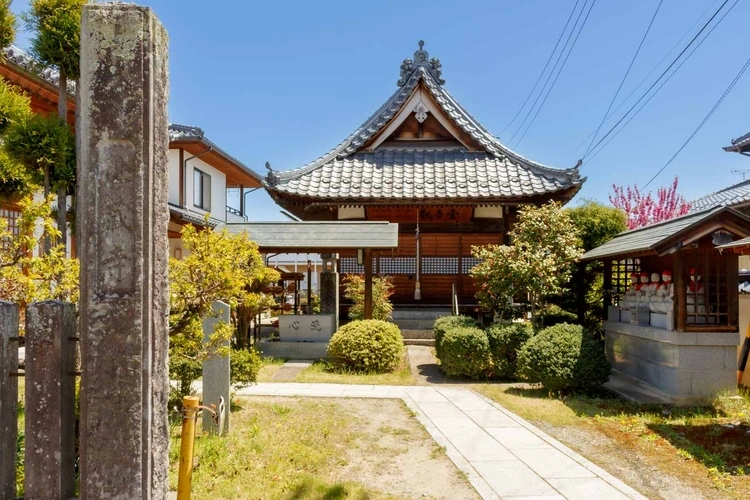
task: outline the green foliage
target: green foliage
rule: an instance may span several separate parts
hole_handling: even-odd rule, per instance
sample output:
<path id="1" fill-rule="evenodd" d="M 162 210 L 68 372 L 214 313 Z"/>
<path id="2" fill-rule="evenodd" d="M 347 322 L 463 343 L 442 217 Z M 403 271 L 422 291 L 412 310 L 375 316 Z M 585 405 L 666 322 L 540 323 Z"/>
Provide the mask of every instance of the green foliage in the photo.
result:
<path id="1" fill-rule="evenodd" d="M 15 38 L 15 32 L 17 23 L 16 18 L 10 7 L 12 0 L 0 0 L 0 47 L 7 47 L 11 45 Z"/>
<path id="2" fill-rule="evenodd" d="M 278 272 L 265 267 L 256 245 L 248 237 L 246 233 L 230 234 L 226 231 L 200 230 L 191 225 L 183 227 L 182 242 L 186 257 L 180 260 L 170 259 L 169 275 L 170 283 L 170 375 L 180 382 L 177 391 L 180 397 L 190 393 L 192 381 L 200 375 L 202 361 L 213 353 L 225 354 L 229 348 L 223 347 L 234 334 L 234 326 L 220 322 L 208 342 L 204 342 L 203 329 L 203 319 L 213 314 L 212 306 L 215 301 L 222 301 L 234 308 L 242 306 L 254 311 L 265 299 L 259 291 L 259 283 L 266 280 L 275 281 L 279 279 Z"/>
<path id="3" fill-rule="evenodd" d="M 570 280 L 572 263 L 582 255 L 581 244 L 577 230 L 566 212 L 561 211 L 559 203 L 552 202 L 539 207 L 528 207 L 519 211 L 518 221 L 510 234 L 512 245 L 489 245 L 473 248 L 472 254 L 481 262 L 471 270 L 471 275 L 479 285 L 477 297 L 481 305 L 499 314 L 506 319 L 512 319 L 516 312 L 508 305 L 511 297 L 527 297 L 532 307 L 532 314 L 545 297 L 560 294 Z"/>
<path id="4" fill-rule="evenodd" d="M 23 121 L 29 118 L 31 114 L 30 98 L 15 86 L 0 78 L 0 134 L 4 134 L 10 125 Z M 2 15 L 2 10 L 0 7 L 0 19 Z"/>
<path id="5" fill-rule="evenodd" d="M 247 386 L 257 381 L 257 377 L 262 366 L 261 358 L 259 354 L 256 350 L 252 349 L 235 349 L 231 351 L 230 358 L 230 379 L 233 386 L 239 388 Z"/>
<path id="6" fill-rule="evenodd" d="M 9 156 L 18 161 L 37 175 L 41 175 L 46 169 L 50 170 L 52 186 L 59 187 L 72 188 L 75 183 L 75 138 L 68 126 L 62 123 L 54 116 L 48 116 L 37 114 L 31 114 L 28 118 L 10 123 L 6 132 L 4 140 L 4 147 Z"/>
<path id="7" fill-rule="evenodd" d="M 489 327 L 486 331 L 492 363 L 492 372 L 494 377 L 509 378 L 514 377 L 516 373 L 518 353 L 522 347 L 533 335 L 533 330 L 530 323 L 512 323 L 510 324 L 496 324 Z"/>
<path id="8" fill-rule="evenodd" d="M 398 367 L 403 355 L 403 339 L 399 329 L 395 324 L 380 320 L 363 320 L 352 322 L 343 326 L 332 336 L 327 349 L 327 355 L 334 367 L 340 369 L 363 373 L 381 373 L 392 372 Z"/>
<path id="9" fill-rule="evenodd" d="M 36 301 L 55 299 L 76 302 L 78 298 L 78 287 L 79 265 L 77 259 L 70 259 L 65 256 L 64 248 L 60 245 L 53 247 L 49 253 L 40 257 L 26 250 L 37 248 L 41 238 L 35 231 L 37 224 L 53 239 L 58 237 L 59 233 L 50 216 L 50 199 L 35 202 L 31 196 L 19 201 L 21 216 L 18 223 L 18 234 L 11 233 L 6 219 L 0 217 L 0 300 L 10 301 L 23 305 Z"/>
<path id="10" fill-rule="evenodd" d="M 442 340 L 448 330 L 459 327 L 478 327 L 476 322 L 472 317 L 460 315 L 458 316 L 445 316 L 437 318 L 434 323 L 433 330 L 434 335 L 436 352 L 439 358 L 441 355 L 441 348 Z"/>
<path id="11" fill-rule="evenodd" d="M 4 150 L 0 149 L 0 203 L 14 201 L 31 194 L 37 189 L 41 180 L 31 172 L 24 166 L 9 156 Z"/>
<path id="12" fill-rule="evenodd" d="M 34 57 L 44 65 L 56 67 L 67 77 L 75 79 L 79 77 L 80 67 L 80 30 L 82 6 L 89 2 L 85 0 L 31 0 L 29 11 L 23 13 L 22 17 L 28 30 L 33 33 L 31 41 L 31 51 Z"/>
<path id="13" fill-rule="evenodd" d="M 450 376 L 464 376 L 476 379 L 487 378 L 491 372 L 491 363 L 490 346 L 486 333 L 478 327 L 458 326 L 447 330 L 441 341 L 440 367 L 443 372 Z"/>
<path id="14" fill-rule="evenodd" d="M 603 282 L 602 275 L 604 268 L 603 263 L 598 261 L 589 263 L 575 263 L 570 288 L 552 300 L 566 310 L 583 313 L 583 325 L 592 330 L 600 329 L 603 312 Z M 574 224 L 578 228 L 585 252 L 605 243 L 627 229 L 627 217 L 623 211 L 591 200 L 586 200 L 581 205 L 563 210 L 570 216 Z M 545 326 L 553 324 L 545 321 Z"/>
<path id="15" fill-rule="evenodd" d="M 529 340 L 522 348 L 518 356 L 518 374 L 532 382 L 540 382 L 549 392 L 562 394 L 579 389 L 587 389 L 599 386 L 607 381 L 611 371 L 611 367 L 605 356 L 602 344 L 596 340 L 579 325 L 559 324 L 543 330 Z"/>
<path id="16" fill-rule="evenodd" d="M 372 277 L 372 319 L 376 319 L 385 321 L 390 319 L 393 308 L 390 298 L 394 292 L 394 288 L 390 277 Z M 354 302 L 349 311 L 349 319 L 358 320 L 364 319 L 364 308 L 365 294 L 364 277 L 360 275 L 349 274 L 344 277 L 343 283 L 345 288 L 344 296 Z"/>
<path id="17" fill-rule="evenodd" d="M 577 315 L 571 312 L 565 310 L 554 304 L 549 304 L 544 307 L 540 313 L 535 319 L 534 328 L 538 330 L 548 327 L 563 323 L 568 323 L 573 324 L 578 322 Z"/>

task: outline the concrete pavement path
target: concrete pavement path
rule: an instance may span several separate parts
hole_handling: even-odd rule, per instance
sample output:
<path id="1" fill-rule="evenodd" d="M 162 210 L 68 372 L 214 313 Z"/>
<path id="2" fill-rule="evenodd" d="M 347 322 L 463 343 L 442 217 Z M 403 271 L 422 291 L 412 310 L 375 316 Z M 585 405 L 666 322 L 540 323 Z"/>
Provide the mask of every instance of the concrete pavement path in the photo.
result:
<path id="1" fill-rule="evenodd" d="M 636 491 L 534 426 L 496 403 L 466 388 L 441 386 L 395 386 L 283 383 L 262 383 L 237 391 L 237 395 L 376 398 L 403 399 L 439 445 L 445 447 L 447 454 L 460 470 L 466 473 L 470 482 L 484 499 L 541 500 L 567 499 L 576 500 L 606 499 L 611 500 L 646 499 Z"/>

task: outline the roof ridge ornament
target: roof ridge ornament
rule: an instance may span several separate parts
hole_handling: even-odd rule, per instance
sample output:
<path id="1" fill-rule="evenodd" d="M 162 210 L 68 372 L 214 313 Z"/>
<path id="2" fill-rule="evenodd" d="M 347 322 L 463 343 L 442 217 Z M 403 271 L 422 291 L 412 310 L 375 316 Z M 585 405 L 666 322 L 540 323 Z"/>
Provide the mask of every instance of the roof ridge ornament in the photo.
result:
<path id="1" fill-rule="evenodd" d="M 419 48 L 414 54 L 413 59 L 405 59 L 402 63 L 400 69 L 400 77 L 397 83 L 399 87 L 404 86 L 414 72 L 420 67 L 424 67 L 433 77 L 439 85 L 443 85 L 445 81 L 442 77 L 442 66 L 438 58 L 429 58 L 428 52 L 423 49 L 425 41 L 421 40 L 418 42 Z"/>

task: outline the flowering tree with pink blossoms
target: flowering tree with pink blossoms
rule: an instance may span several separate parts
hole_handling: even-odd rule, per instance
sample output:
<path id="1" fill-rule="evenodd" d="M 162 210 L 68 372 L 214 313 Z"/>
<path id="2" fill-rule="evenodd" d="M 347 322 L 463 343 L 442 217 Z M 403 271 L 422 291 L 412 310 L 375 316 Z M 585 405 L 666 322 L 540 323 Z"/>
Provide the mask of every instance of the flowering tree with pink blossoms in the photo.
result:
<path id="1" fill-rule="evenodd" d="M 609 196 L 610 203 L 615 207 L 624 211 L 627 215 L 627 229 L 634 229 L 680 216 L 688 213 L 690 206 L 683 196 L 677 194 L 678 179 L 676 176 L 670 187 L 662 187 L 657 190 L 655 199 L 651 192 L 643 194 L 635 184 L 634 187 L 613 185 L 614 194 Z"/>

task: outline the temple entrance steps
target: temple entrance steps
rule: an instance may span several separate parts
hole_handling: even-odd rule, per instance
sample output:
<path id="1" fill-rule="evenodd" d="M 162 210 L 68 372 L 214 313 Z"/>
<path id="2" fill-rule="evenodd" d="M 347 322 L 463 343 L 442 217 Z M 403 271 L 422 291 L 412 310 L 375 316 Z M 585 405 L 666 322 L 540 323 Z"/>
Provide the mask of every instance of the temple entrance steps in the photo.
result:
<path id="1" fill-rule="evenodd" d="M 440 307 L 432 307 L 428 308 L 424 307 L 416 308 L 402 308 L 394 309 L 392 316 L 392 321 L 400 328 L 404 341 L 404 345 L 418 345 L 433 346 L 434 342 L 433 327 L 435 319 L 442 316 L 447 316 L 451 314 L 450 308 Z"/>

